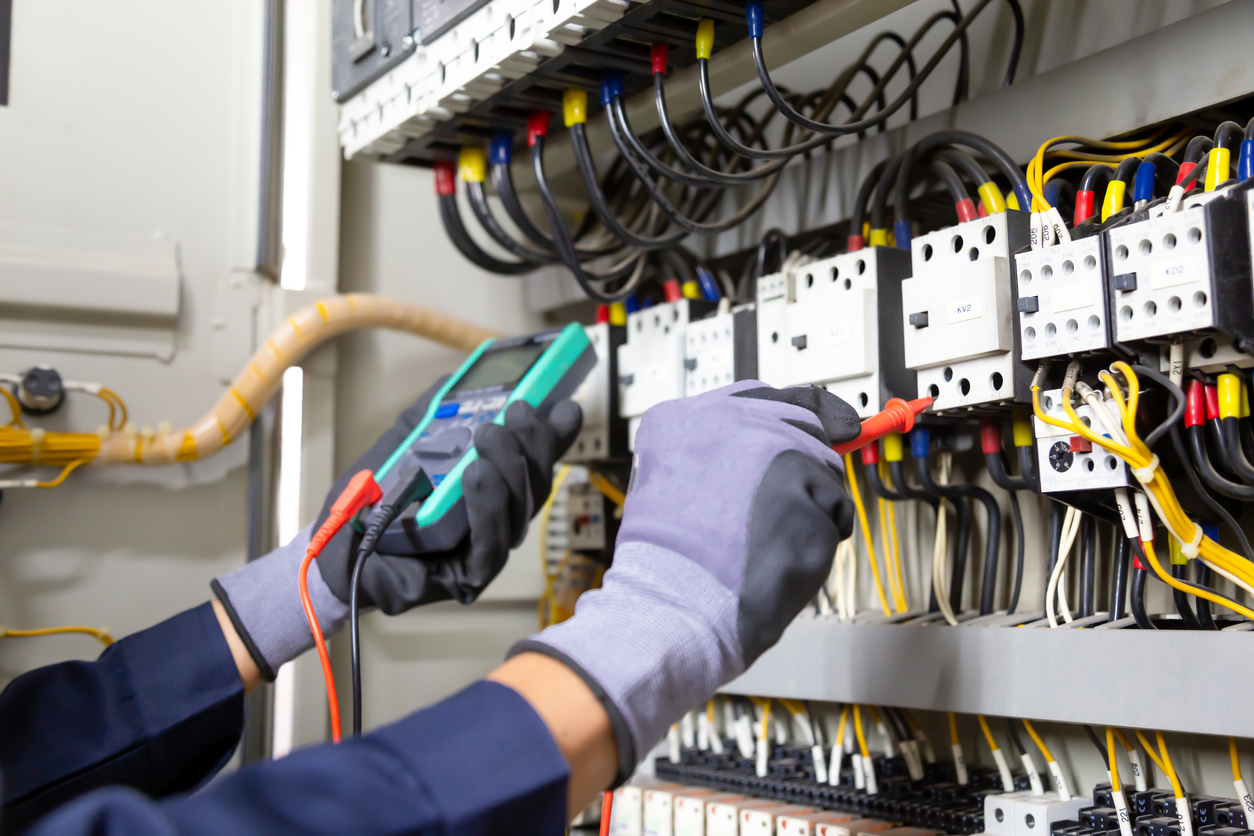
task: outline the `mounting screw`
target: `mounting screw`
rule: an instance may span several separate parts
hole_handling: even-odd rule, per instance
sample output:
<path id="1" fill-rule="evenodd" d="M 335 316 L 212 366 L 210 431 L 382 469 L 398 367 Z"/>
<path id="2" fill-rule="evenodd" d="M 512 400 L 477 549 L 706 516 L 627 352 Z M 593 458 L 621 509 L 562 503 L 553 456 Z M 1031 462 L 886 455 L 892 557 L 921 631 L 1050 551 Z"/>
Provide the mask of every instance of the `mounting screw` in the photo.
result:
<path id="1" fill-rule="evenodd" d="M 22 376 L 20 383 L 14 386 L 14 393 L 21 405 L 23 411 L 33 415 L 47 415 L 57 410 L 62 404 L 65 398 L 65 394 L 62 377 L 54 368 L 44 365 L 38 365 L 26 371 Z"/>
<path id="2" fill-rule="evenodd" d="M 415 41 L 412 36 L 407 35 L 403 38 L 402 42 L 403 48 L 408 49 L 414 46 Z"/>

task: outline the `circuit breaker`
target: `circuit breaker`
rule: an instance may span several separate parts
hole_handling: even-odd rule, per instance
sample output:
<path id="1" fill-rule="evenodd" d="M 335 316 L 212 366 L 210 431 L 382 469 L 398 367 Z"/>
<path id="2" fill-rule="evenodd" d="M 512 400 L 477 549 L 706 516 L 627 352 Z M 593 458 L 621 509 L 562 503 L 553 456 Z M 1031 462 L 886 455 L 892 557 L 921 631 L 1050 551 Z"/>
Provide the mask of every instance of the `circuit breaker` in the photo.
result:
<path id="1" fill-rule="evenodd" d="M 625 328 L 607 323 L 599 323 L 584 328 L 597 357 L 597 363 L 571 397 L 583 411 L 583 424 L 579 434 L 562 460 L 569 463 L 602 461 L 622 459 L 628 455 L 626 422 L 619 414 L 619 392 L 617 383 L 618 349 L 625 341 Z"/>
<path id="2" fill-rule="evenodd" d="M 1181 211 L 1114 228 L 1107 233 L 1116 336 L 1120 342 L 1215 330 L 1234 338 L 1240 348 L 1254 348 L 1254 301 L 1251 290 L 1249 196 L 1213 192 L 1187 199 Z"/>
<path id="3" fill-rule="evenodd" d="M 628 314 L 626 343 L 618 348 L 619 415 L 628 421 L 628 446 L 632 447 L 640 419 L 648 408 L 664 401 L 685 396 L 686 331 L 690 323 L 715 309 L 715 303 L 691 299 L 680 299 Z"/>
<path id="4" fill-rule="evenodd" d="M 747 305 L 732 311 L 712 315 L 704 319 L 689 323 L 686 330 L 685 369 L 685 395 L 689 397 L 727 385 L 738 380 L 757 379 L 758 372 L 757 353 L 757 321 L 755 305 Z"/>
<path id="5" fill-rule="evenodd" d="M 902 283 L 911 273 L 910 255 L 905 251 L 885 246 L 851 252 L 806 265 L 796 273 L 795 301 L 786 308 L 785 384 L 820 384 L 853 406 L 863 419 L 880 410 L 890 397 L 917 398 L 916 373 L 906 369 L 902 354 L 901 297 Z"/>
<path id="6" fill-rule="evenodd" d="M 959 224 L 912 240 L 912 277 L 902 283 L 905 366 L 918 371 L 919 394 L 933 397 L 935 411 L 1007 402 L 1020 393 L 1023 374 L 1016 357 L 1012 310 L 1014 301 L 1011 278 L 1014 262 L 1013 253 L 1027 245 L 1028 219 L 1026 213 L 1010 211 Z"/>
<path id="7" fill-rule="evenodd" d="M 1123 460 L 1087 439 L 1033 417 L 1038 467 L 1042 492 L 1047 493 L 1126 487 L 1129 483 L 1127 467 Z M 1060 420 L 1070 420 L 1062 405 L 1060 388 L 1041 392 L 1041 407 L 1046 414 Z M 1088 403 L 1081 402 L 1073 407 L 1079 419 L 1099 433 L 1105 433 L 1105 429 Z M 1108 399 L 1105 404 L 1112 415 L 1120 415 L 1114 399 Z"/>
<path id="8" fill-rule="evenodd" d="M 1023 359 L 1028 360 L 1077 355 L 1111 348 L 1111 328 L 1108 306 L 1105 248 L 1099 233 L 1050 247 L 1018 253 L 1015 260 L 1015 280 L 1018 291 L 1016 309 Z"/>
<path id="9" fill-rule="evenodd" d="M 758 379 L 767 384 L 776 387 L 787 385 L 787 308 L 795 299 L 795 273 L 782 272 L 760 277 L 756 284 Z"/>

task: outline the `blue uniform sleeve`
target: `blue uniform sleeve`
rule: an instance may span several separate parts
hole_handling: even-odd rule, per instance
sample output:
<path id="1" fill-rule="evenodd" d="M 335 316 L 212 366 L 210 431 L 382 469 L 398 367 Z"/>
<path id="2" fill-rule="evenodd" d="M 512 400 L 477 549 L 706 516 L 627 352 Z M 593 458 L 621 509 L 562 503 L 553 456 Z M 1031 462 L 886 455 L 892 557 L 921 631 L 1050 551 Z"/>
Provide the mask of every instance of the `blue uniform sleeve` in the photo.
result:
<path id="1" fill-rule="evenodd" d="M 229 833 L 235 836 L 316 836 L 351 833 L 355 836 L 394 836 L 424 834 L 455 836 L 507 833 L 511 836 L 551 836 L 565 832 L 568 765 L 542 720 L 518 693 L 500 684 L 483 681 L 434 706 L 360 739 L 311 748 L 225 776 L 191 797 L 154 802 L 131 790 L 107 789 L 83 798 L 38 823 L 28 836 L 174 836 Z"/>
<path id="2" fill-rule="evenodd" d="M 95 662 L 66 662 L 34 670 L 14 679 L 0 696 L 0 771 L 3 775 L 4 809 L 0 816 L 5 832 L 16 832 L 50 810 L 99 787 L 122 785 L 155 797 L 191 790 L 222 767 L 236 746 L 243 724 L 243 691 L 238 671 L 211 605 L 207 603 L 112 644 Z"/>

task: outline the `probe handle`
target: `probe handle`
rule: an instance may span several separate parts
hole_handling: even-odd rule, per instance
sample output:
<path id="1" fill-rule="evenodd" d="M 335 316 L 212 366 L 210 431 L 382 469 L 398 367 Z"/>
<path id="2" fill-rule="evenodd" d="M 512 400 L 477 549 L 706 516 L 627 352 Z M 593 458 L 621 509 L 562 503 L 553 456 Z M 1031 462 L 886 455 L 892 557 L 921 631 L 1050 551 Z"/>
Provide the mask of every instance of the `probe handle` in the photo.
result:
<path id="1" fill-rule="evenodd" d="M 916 417 L 930 407 L 933 401 L 929 396 L 913 400 L 908 402 L 899 398 L 893 398 L 888 401 L 885 409 L 862 422 L 860 435 L 855 439 L 841 444 L 833 445 L 833 449 L 842 456 L 877 440 L 893 432 L 902 433 L 909 432 L 914 425 Z"/>

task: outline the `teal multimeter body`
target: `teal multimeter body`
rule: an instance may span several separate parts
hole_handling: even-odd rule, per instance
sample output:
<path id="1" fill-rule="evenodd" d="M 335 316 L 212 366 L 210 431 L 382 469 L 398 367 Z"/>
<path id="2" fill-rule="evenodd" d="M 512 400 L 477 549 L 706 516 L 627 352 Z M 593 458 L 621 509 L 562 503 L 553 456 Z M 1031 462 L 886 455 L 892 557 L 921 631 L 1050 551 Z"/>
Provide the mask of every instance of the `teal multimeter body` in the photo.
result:
<path id="1" fill-rule="evenodd" d="M 375 473 L 375 479 L 385 493 L 412 467 L 421 465 L 435 489 L 424 501 L 408 508 L 380 539 L 376 550 L 387 555 L 445 551 L 457 545 L 468 534 L 468 522 L 462 491 L 461 474 L 478 457 L 473 445 L 475 428 L 487 422 L 503 424 L 506 408 L 516 400 L 527 401 L 544 417 L 555 403 L 570 397 L 598 360 L 582 326 L 575 324 L 523 337 L 484 341 L 437 391 L 421 421 Z"/>

